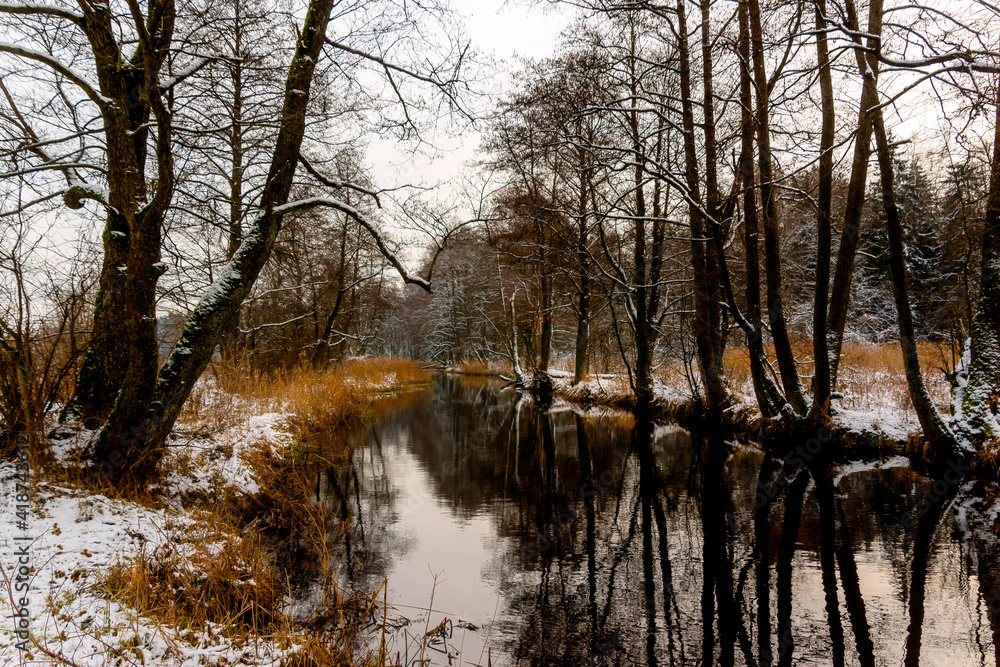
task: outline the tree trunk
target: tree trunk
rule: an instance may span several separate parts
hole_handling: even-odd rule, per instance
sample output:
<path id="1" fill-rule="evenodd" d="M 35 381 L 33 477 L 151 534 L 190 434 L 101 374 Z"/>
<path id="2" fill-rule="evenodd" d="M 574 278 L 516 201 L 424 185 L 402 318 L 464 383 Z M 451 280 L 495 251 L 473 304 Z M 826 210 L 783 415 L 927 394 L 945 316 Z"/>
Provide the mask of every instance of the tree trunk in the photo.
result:
<path id="1" fill-rule="evenodd" d="M 541 328 L 539 344 L 539 361 L 537 370 L 543 373 L 547 373 L 550 364 L 551 352 L 552 326 L 551 295 L 551 278 L 543 258 L 541 265 L 542 272 L 540 281 L 541 297 Z"/>
<path id="2" fill-rule="evenodd" d="M 916 346 L 912 313 L 908 297 L 902 226 L 894 194 L 894 179 L 892 157 L 881 113 L 878 109 L 874 114 L 874 122 L 878 157 L 880 168 L 883 204 L 885 209 L 889 248 L 890 274 L 896 308 L 900 342 L 909 394 L 925 437 L 933 449 L 933 454 L 944 458 L 955 456 L 958 442 L 932 402 L 923 379 Z"/>
<path id="3" fill-rule="evenodd" d="M 244 208 L 243 203 L 244 153 L 242 115 L 242 61 L 238 59 L 242 52 L 242 34 L 239 21 L 239 11 L 237 11 L 234 33 L 236 60 L 230 64 L 233 82 L 232 123 L 230 142 L 232 160 L 230 182 L 230 196 L 227 261 L 232 259 L 239 247 L 243 236 L 242 224 Z M 233 359 L 239 349 L 239 335 L 240 314 L 238 310 L 226 328 L 220 344 L 220 352 L 223 359 Z"/>
<path id="4" fill-rule="evenodd" d="M 587 374 L 590 314 L 590 270 L 589 237 L 587 225 L 587 207 L 590 178 L 589 170 L 583 169 L 580 176 L 580 188 L 578 208 L 578 229 L 577 250 L 578 272 L 578 301 L 577 312 L 578 318 L 575 351 L 574 378 L 573 385 L 583 381 Z"/>
<path id="5" fill-rule="evenodd" d="M 719 363 L 721 345 L 719 341 L 718 290 L 713 290 L 712 272 L 718 275 L 718 265 L 713 253 L 708 253 L 706 243 L 709 239 L 703 215 L 698 206 L 689 202 L 688 207 L 691 240 L 695 306 L 695 335 L 700 370 L 706 393 L 706 409 L 709 414 L 716 414 L 722 410 L 728 399 L 724 376 Z M 691 97 L 691 79 L 685 8 L 685 0 L 678 0 L 677 6 L 679 63 L 685 162 L 685 172 L 688 195 L 693 202 L 700 202 L 693 104 Z M 709 157 L 714 161 L 714 146 L 706 139 Z M 711 75 L 707 74 L 705 84 L 711 87 Z M 713 115 L 707 110 L 707 119 Z M 706 91 L 706 104 L 710 101 Z M 706 176 L 711 181 L 715 176 Z M 709 254 L 714 261 L 709 262 Z"/>
<path id="6" fill-rule="evenodd" d="M 980 445 L 988 439 L 1000 437 L 1000 427 L 997 420 L 996 411 L 1000 402 L 1000 89 L 998 89 L 998 102 L 990 180 L 984 228 L 981 243 L 981 262 L 980 295 L 972 325 L 971 365 L 967 384 L 963 395 L 960 428 L 969 431 L 968 435 L 973 442 Z"/>
<path id="7" fill-rule="evenodd" d="M 827 318 L 832 240 L 831 217 L 833 173 L 833 150 L 835 138 L 835 112 L 831 71 L 825 22 L 826 0 L 817 0 L 816 13 L 817 47 L 819 74 L 822 103 L 822 121 L 818 191 L 816 268 L 813 323 L 813 341 L 814 363 L 812 418 L 823 421 L 828 420 L 831 396 L 830 360 L 827 334 Z"/>
<path id="8" fill-rule="evenodd" d="M 709 224 L 720 223 L 720 198 L 718 179 L 716 128 L 714 108 L 713 60 L 712 49 L 713 40 L 710 30 L 711 0 L 701 0 L 701 26 L 702 48 L 704 134 L 705 154 L 705 185 L 706 211 L 711 219 Z M 720 280 L 719 257 L 710 250 L 710 244 L 705 253 L 706 286 L 708 293 L 708 315 L 716 372 L 722 375 L 724 346 L 721 307 L 723 298 Z M 723 387 L 726 381 L 722 378 Z"/>
<path id="9" fill-rule="evenodd" d="M 636 69 L 637 51 L 636 27 L 632 25 L 629 62 L 631 94 L 631 108 L 629 118 L 632 147 L 635 164 L 633 171 L 633 192 L 635 208 L 635 238 L 633 252 L 633 320 L 636 352 L 634 389 L 634 410 L 638 415 L 648 413 L 652 405 L 652 362 L 655 331 L 649 327 L 649 316 L 651 287 L 647 282 L 646 256 L 647 252 L 646 223 L 647 214 L 644 187 L 644 147 L 639 136 L 637 103 L 639 81 Z"/>
<path id="10" fill-rule="evenodd" d="M 151 473 L 162 456 L 167 436 L 195 382 L 206 367 L 227 326 L 251 288 L 270 253 L 282 219 L 281 206 L 288 201 L 305 127 L 305 115 L 314 71 L 320 56 L 333 0 L 312 0 L 307 11 L 298 45 L 288 71 L 281 122 L 266 187 L 262 195 L 262 212 L 232 259 L 215 282 L 206 292 L 185 325 L 182 335 L 159 374 L 153 399 L 143 419 L 131 423 L 137 431 L 136 443 L 141 447 L 128 447 L 118 455 L 124 458 L 112 473 L 121 480 L 121 472 L 128 472 L 131 482 L 138 483 Z M 117 443 L 108 440 L 104 451 L 113 455 Z"/>
<path id="11" fill-rule="evenodd" d="M 773 182 L 772 160 L 770 142 L 768 84 L 765 68 L 760 9 L 758 0 L 749 0 L 749 17 L 756 96 L 758 155 L 763 213 L 768 317 L 781 379 L 786 399 L 798 414 L 806 415 L 806 401 L 800 383 L 783 310 L 781 290 L 781 269 L 780 246 Z"/>
<path id="12" fill-rule="evenodd" d="M 855 50 L 863 81 L 861 100 L 851 173 L 846 202 L 845 213 L 830 299 L 828 322 L 828 356 L 830 360 L 830 381 L 831 391 L 836 388 L 840 356 L 849 308 L 855 257 L 860 239 L 860 221 L 866 194 L 868 169 L 871 152 L 872 111 L 878 103 L 877 88 L 878 58 L 872 53 L 866 56 L 859 50 Z M 879 45 L 882 28 L 882 0 L 872 0 L 869 7 L 868 38 L 867 48 L 874 50 Z M 849 25 L 855 31 L 859 31 L 857 14 L 852 0 L 846 0 Z M 860 44 L 860 37 L 854 40 Z"/>
<path id="13" fill-rule="evenodd" d="M 115 391 L 113 406 L 92 448 L 91 455 L 94 471 L 119 479 L 134 474 L 145 476 L 141 470 L 146 448 L 145 417 L 154 393 L 159 359 L 155 306 L 156 284 L 165 267 L 160 263 L 161 227 L 173 194 L 174 183 L 171 117 L 160 95 L 159 73 L 172 37 L 175 5 L 168 0 L 149 3 L 148 14 L 129 68 L 121 68 L 108 15 L 96 12 L 87 32 L 99 60 L 98 69 L 102 87 L 112 92 L 108 97 L 122 104 L 109 103 L 103 106 L 108 144 L 109 198 L 114 209 L 123 213 L 128 227 L 128 249 L 124 265 L 124 277 L 117 312 L 109 313 L 107 322 L 115 328 L 124 327 L 124 345 L 128 367 L 122 386 Z M 150 195 L 146 190 L 144 169 L 151 114 L 155 118 L 156 188 Z M 94 335 L 103 342 L 109 332 L 96 330 Z"/>
<path id="14" fill-rule="evenodd" d="M 590 279 L 586 272 L 581 269 L 580 278 L 580 289 L 579 294 L 577 332 L 576 338 L 574 374 L 573 385 L 583 381 L 587 374 L 590 313 Z"/>
<path id="15" fill-rule="evenodd" d="M 747 307 L 747 324 L 744 328 L 750 357 L 751 375 L 760 410 L 763 416 L 771 417 L 779 413 L 785 401 L 768 374 L 767 360 L 763 344 L 762 319 L 760 293 L 759 246 L 759 227 L 753 161 L 753 133 L 751 52 L 749 18 L 749 0 L 741 0 L 738 6 L 740 70 L 741 139 L 740 171 L 739 176 L 743 193 L 745 264 L 746 281 L 745 296 Z M 730 294 L 728 300 L 735 317 L 737 312 L 734 296 Z M 728 283 L 724 258 L 719 261 L 723 269 L 724 282 Z M 721 247 L 721 239 L 716 243 Z"/>
<path id="16" fill-rule="evenodd" d="M 123 64 L 115 28 L 107 11 L 85 11 L 82 27 L 91 45 L 102 95 L 113 101 L 101 107 L 106 141 L 108 192 L 108 212 L 103 237 L 104 253 L 94 314 L 93 332 L 79 371 L 70 411 L 79 413 L 86 428 L 96 428 L 108 417 L 130 372 L 133 348 L 140 343 L 134 337 L 142 327 L 135 319 L 151 306 L 153 296 L 149 295 L 150 304 L 136 304 L 136 263 L 130 259 L 140 208 L 145 207 L 147 196 L 145 172 L 151 111 L 149 98 L 144 92 L 148 74 L 155 74 L 165 58 L 173 27 L 173 2 L 150 2 L 150 22 L 155 28 L 135 51 L 132 60 Z M 80 205 L 67 202 L 72 208 Z"/>
<path id="17" fill-rule="evenodd" d="M 126 278 L 124 270 L 128 246 L 128 226 L 124 216 L 112 211 L 107 217 L 103 238 L 104 254 L 94 312 L 93 333 L 85 352 L 78 375 L 70 410 L 80 416 L 86 428 L 95 429 L 110 414 L 115 398 L 124 382 L 128 369 L 128 352 L 130 345 L 126 321 L 124 317 L 123 289 Z"/>

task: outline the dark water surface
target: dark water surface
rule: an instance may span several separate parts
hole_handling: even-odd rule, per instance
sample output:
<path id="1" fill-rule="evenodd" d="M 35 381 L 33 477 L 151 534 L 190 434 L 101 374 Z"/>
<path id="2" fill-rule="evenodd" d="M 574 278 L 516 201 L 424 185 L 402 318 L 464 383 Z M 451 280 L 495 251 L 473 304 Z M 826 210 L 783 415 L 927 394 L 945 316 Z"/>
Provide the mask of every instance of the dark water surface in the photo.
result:
<path id="1" fill-rule="evenodd" d="M 427 391 L 394 398 L 374 424 L 353 435 L 351 464 L 319 473 L 317 493 L 353 523 L 347 538 L 350 584 L 372 590 L 388 576 L 388 600 L 398 629 L 390 635 L 392 653 L 408 664 L 419 664 L 421 637 L 447 619 L 442 630 L 429 638 L 422 657 L 437 665 L 996 665 L 1000 618 L 997 566 L 1000 551 L 975 528 L 993 519 L 962 485 L 937 484 L 913 472 L 902 459 L 817 472 L 786 470 L 754 449 L 695 436 L 679 428 L 639 424 L 622 413 L 577 413 L 565 407 L 544 411 L 497 384 L 441 377 Z"/>

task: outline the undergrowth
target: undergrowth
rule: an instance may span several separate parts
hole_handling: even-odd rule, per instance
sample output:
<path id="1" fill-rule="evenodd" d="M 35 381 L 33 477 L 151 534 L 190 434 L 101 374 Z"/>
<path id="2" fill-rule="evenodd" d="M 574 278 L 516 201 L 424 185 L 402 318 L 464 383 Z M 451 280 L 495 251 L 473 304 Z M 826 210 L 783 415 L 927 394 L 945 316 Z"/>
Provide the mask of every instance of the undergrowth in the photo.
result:
<path id="1" fill-rule="evenodd" d="M 259 443 L 243 455 L 243 463 L 252 471 L 256 489 L 236 489 L 221 475 L 210 493 L 184 499 L 190 513 L 198 518 L 185 531 L 171 533 L 168 540 L 117 560 L 102 576 L 100 585 L 106 596 L 185 636 L 193 632 L 224 635 L 238 642 L 269 641 L 278 648 L 296 647 L 284 665 L 315 666 L 385 664 L 379 649 L 370 649 L 372 628 L 376 625 L 379 591 L 346 594 L 338 589 L 340 530 L 350 529 L 347 521 L 316 500 L 304 474 L 303 442 L 319 431 L 344 432 L 372 415 L 372 406 L 380 395 L 422 385 L 430 379 L 418 362 L 398 359 L 355 359 L 321 371 L 304 366 L 278 372 L 258 373 L 235 365 L 215 367 L 213 377 L 192 395 L 179 421 L 177 432 L 202 442 L 255 414 L 284 413 L 291 439 L 282 443 Z M 322 592 L 308 617 L 292 619 L 289 601 L 306 587 Z M 164 461 L 163 480 L 173 474 L 182 476 L 199 466 L 199 459 L 178 452 Z M 346 438 L 334 440 L 342 450 L 322 452 L 324 458 L 332 462 L 348 455 Z M 153 506 L 162 502 L 154 495 L 133 499 Z"/>

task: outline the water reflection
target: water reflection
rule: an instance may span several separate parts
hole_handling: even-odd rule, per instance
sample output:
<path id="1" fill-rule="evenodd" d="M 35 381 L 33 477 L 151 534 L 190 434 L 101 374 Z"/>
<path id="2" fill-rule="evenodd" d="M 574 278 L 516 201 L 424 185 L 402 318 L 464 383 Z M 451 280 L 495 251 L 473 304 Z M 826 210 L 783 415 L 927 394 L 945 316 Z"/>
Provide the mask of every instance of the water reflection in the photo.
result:
<path id="1" fill-rule="evenodd" d="M 370 587 L 389 577 L 389 603 L 402 618 L 394 645 L 400 661 L 414 665 L 421 636 L 448 619 L 424 657 L 436 664 L 553 665 L 715 665 L 788 666 L 798 664 L 997 665 L 1000 630 L 1000 554 L 991 524 L 969 518 L 988 515 L 988 504 L 965 487 L 920 476 L 901 463 L 836 469 L 818 462 L 799 470 L 750 448 L 673 428 L 635 422 L 630 415 L 539 408 L 529 400 L 486 380 L 472 383 L 442 376 L 429 390 L 383 405 L 374 425 L 351 435 L 351 460 L 315 470 L 317 495 L 351 526 L 339 536 L 350 555 L 346 576 L 353 585 Z"/>

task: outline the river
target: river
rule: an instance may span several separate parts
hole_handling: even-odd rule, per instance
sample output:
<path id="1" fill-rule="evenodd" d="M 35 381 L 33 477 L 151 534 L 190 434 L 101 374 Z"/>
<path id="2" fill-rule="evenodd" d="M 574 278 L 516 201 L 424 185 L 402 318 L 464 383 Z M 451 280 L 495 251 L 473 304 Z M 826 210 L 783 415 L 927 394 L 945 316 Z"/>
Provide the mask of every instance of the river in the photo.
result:
<path id="1" fill-rule="evenodd" d="M 352 453 L 347 464 L 314 470 L 317 496 L 350 524 L 342 539 L 348 554 L 347 585 L 371 591 L 388 578 L 389 652 L 403 664 L 466 665 L 995 665 L 1000 628 L 1000 591 L 995 590 L 1000 551 L 981 535 L 988 505 L 964 483 L 935 482 L 914 472 L 904 459 L 794 470 L 752 448 L 670 426 L 636 423 L 630 414 L 556 406 L 546 411 L 496 382 L 440 376 L 428 389 L 384 400 L 370 424 L 350 435 Z"/>

